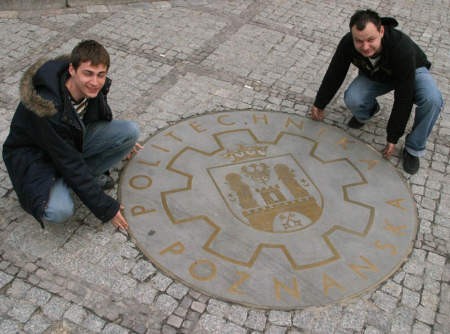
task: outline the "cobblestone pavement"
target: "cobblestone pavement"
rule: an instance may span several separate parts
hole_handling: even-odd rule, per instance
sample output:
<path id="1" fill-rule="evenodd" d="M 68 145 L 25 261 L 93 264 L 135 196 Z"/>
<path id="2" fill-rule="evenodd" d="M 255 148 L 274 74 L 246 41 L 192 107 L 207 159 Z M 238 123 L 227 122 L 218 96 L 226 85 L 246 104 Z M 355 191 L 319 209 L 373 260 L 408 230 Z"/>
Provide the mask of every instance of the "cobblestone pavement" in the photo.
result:
<path id="1" fill-rule="evenodd" d="M 450 91 L 450 38 L 449 27 L 450 1 L 374 0 L 369 1 L 251 0 L 220 1 L 206 0 L 180 0 L 113 5 L 101 5 L 42 11 L 0 11 L 0 143 L 5 140 L 18 97 L 18 83 L 25 69 L 39 57 L 50 57 L 69 52 L 80 39 L 93 38 L 104 43 L 112 56 L 110 101 L 117 118 L 133 119 L 140 123 L 143 141 L 158 130 L 180 119 L 207 112 L 235 109 L 271 110 L 306 115 L 337 42 L 347 30 L 347 22 L 355 9 L 369 6 L 382 14 L 397 17 L 402 30 L 410 34 L 426 52 L 433 64 L 432 71 L 447 103 L 430 138 L 420 172 L 411 177 L 401 172 L 398 155 L 391 159 L 410 186 L 418 207 L 419 227 L 412 253 L 396 273 L 377 288 L 346 302 L 322 307 L 288 311 L 253 309 L 211 298 L 167 277 L 149 262 L 131 240 L 114 230 L 111 224 L 101 224 L 81 203 L 73 220 L 61 226 L 50 226 L 45 230 L 20 208 L 2 160 L 0 169 L 0 333 L 310 333 L 448 333 L 450 329 L 450 164 L 450 110 L 448 106 Z M 346 124 L 350 116 L 343 104 L 342 89 L 329 106 L 326 122 L 344 129 L 377 149 L 382 149 L 385 139 L 385 126 L 392 100 L 392 94 L 381 99 L 382 111 L 376 119 L 361 130 L 348 130 Z M 118 176 L 120 165 L 113 175 Z"/>

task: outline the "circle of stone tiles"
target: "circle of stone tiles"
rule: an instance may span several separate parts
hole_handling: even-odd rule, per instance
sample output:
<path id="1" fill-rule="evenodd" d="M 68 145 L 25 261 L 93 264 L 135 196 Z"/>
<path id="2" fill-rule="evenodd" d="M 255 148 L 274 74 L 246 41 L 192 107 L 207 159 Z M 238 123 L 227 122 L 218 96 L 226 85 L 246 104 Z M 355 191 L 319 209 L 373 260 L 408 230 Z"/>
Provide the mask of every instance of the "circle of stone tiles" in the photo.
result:
<path id="1" fill-rule="evenodd" d="M 373 288 L 391 275 L 410 253 L 417 226 L 417 211 L 410 191 L 394 167 L 375 150 L 337 128 L 293 114 L 249 110 L 214 113 L 180 121 L 148 139 L 142 151 L 129 162 L 121 176 L 119 195 L 124 206 L 132 237 L 143 252 L 161 271 L 191 287 L 213 297 L 254 307 L 265 308 L 292 309 L 329 304 L 354 296 Z"/>

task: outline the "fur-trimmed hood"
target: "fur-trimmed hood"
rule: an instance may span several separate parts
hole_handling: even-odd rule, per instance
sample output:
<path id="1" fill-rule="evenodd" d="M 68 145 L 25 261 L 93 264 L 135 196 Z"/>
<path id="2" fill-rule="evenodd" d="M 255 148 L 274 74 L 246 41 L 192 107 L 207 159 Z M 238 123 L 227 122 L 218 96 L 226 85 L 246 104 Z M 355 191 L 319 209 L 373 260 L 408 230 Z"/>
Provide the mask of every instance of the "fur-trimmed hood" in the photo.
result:
<path id="1" fill-rule="evenodd" d="M 60 103 L 60 76 L 62 72 L 67 70 L 69 63 L 69 55 L 65 55 L 52 59 L 40 59 L 26 70 L 20 82 L 20 99 L 26 108 L 33 112 L 40 117 L 49 117 L 57 113 L 58 109 L 57 103 Z"/>

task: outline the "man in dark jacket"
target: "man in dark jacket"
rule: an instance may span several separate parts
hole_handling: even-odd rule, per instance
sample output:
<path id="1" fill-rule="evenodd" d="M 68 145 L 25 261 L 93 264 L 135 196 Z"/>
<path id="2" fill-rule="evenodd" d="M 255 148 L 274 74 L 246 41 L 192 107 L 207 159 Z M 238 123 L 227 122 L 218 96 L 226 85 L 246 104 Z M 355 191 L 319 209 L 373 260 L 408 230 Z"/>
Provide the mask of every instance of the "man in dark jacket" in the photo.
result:
<path id="1" fill-rule="evenodd" d="M 22 207 L 31 214 L 44 226 L 44 222 L 55 223 L 63 222 L 73 215 L 74 206 L 70 190 L 75 192 L 86 206 L 103 222 L 110 221 L 118 228 L 128 229 L 128 225 L 121 213 L 119 203 L 104 192 L 99 177 L 128 154 L 141 148 L 137 141 L 140 132 L 134 122 L 119 120 L 112 120 L 112 112 L 106 100 L 111 81 L 106 75 L 110 64 L 109 54 L 100 43 L 92 40 L 79 42 L 69 57 L 62 57 L 47 61 L 39 61 L 28 69 L 21 80 L 20 89 L 21 99 L 11 123 L 10 132 L 3 146 L 3 156 L 9 175 Z"/>
<path id="2" fill-rule="evenodd" d="M 324 109 L 336 93 L 345 78 L 351 63 L 359 69 L 359 74 L 346 90 L 343 99 L 353 115 L 347 126 L 353 128 L 360 128 L 374 115 L 381 109 L 376 98 L 393 90 L 394 94 L 394 102 L 387 126 L 387 143 L 383 151 L 384 157 L 389 158 L 394 151 L 394 146 L 404 133 L 414 102 L 417 106 L 412 130 L 406 138 L 403 153 L 403 167 L 406 172 L 412 174 L 416 173 L 419 168 L 419 157 L 424 155 L 427 139 L 438 117 L 443 105 L 442 96 L 428 70 L 431 65 L 423 51 L 406 35 L 395 28 L 398 24 L 394 18 L 380 18 L 376 12 L 369 10 L 359 10 L 350 19 L 350 31 L 341 40 L 337 48 L 317 94 L 311 110 L 311 116 L 313 120 L 324 120 Z"/>

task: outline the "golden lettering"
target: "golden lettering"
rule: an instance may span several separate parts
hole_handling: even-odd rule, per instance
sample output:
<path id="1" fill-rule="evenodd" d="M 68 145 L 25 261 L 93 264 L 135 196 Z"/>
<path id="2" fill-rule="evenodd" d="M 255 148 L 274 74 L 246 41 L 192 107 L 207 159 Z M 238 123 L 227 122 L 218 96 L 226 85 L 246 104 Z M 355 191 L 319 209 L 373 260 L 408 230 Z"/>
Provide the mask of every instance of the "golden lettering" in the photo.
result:
<path id="1" fill-rule="evenodd" d="M 149 188 L 152 184 L 152 180 L 149 176 L 145 175 L 135 175 L 130 179 L 129 183 L 132 188 L 141 190 L 144 189 Z"/>
<path id="2" fill-rule="evenodd" d="M 216 267 L 214 263 L 206 259 L 201 259 L 196 261 L 189 267 L 189 271 L 193 278 L 194 278 L 200 281 L 209 281 L 213 279 L 216 275 Z M 198 273 L 197 269 L 202 269 L 202 272 Z M 204 268 L 207 267 L 209 268 Z"/>
<path id="3" fill-rule="evenodd" d="M 291 296 L 298 300 L 300 300 L 300 292 L 298 286 L 297 279 L 294 277 L 292 280 L 292 288 L 274 278 L 273 278 L 275 289 L 275 295 L 277 299 L 277 300 L 281 300 L 281 288 Z"/>
<path id="4" fill-rule="evenodd" d="M 230 116 L 231 115 L 222 115 L 217 118 L 218 123 L 219 123 L 226 126 L 231 126 L 237 123 L 234 122 L 226 123 L 223 119 Z"/>
<path id="5" fill-rule="evenodd" d="M 342 286 L 336 281 L 328 275 L 325 272 L 323 275 L 323 288 L 325 296 L 328 296 L 329 289 L 333 287 L 333 288 L 337 288 L 342 291 L 345 291 L 345 288 Z"/>
<path id="6" fill-rule="evenodd" d="M 256 125 L 258 121 L 259 120 L 263 120 L 266 125 L 268 124 L 268 121 L 267 116 L 268 115 L 258 116 L 254 114 L 253 116 L 253 120 Z"/>
<path id="7" fill-rule="evenodd" d="M 379 162 L 379 160 L 360 160 L 360 162 L 367 163 L 368 165 L 368 170 L 370 170 L 374 168 Z"/>
<path id="8" fill-rule="evenodd" d="M 162 255 L 168 252 L 169 252 L 176 255 L 181 254 L 184 252 L 185 249 L 184 244 L 178 241 L 166 248 L 161 251 L 160 250 L 160 255 Z"/>
<path id="9" fill-rule="evenodd" d="M 207 130 L 201 127 L 201 125 L 194 121 L 192 122 L 189 123 L 189 124 L 196 132 L 200 133 L 206 131 L 207 131 Z"/>
<path id="10" fill-rule="evenodd" d="M 348 147 L 346 146 L 349 144 L 354 143 L 354 141 L 348 140 L 349 139 L 345 137 L 341 139 L 337 142 L 337 145 L 339 145 L 345 150 L 347 150 Z"/>
<path id="11" fill-rule="evenodd" d="M 385 220 L 385 225 L 384 229 L 396 235 L 401 236 L 405 235 L 405 234 L 402 230 L 407 228 L 407 226 L 406 225 L 402 225 L 396 226 L 392 224 L 386 219 Z"/>
<path id="12" fill-rule="evenodd" d="M 367 280 L 367 276 L 361 271 L 363 269 L 374 272 L 378 272 L 379 270 L 375 265 L 366 258 L 364 256 L 360 256 L 360 257 L 367 265 L 367 266 L 355 264 L 348 264 L 349 267 L 362 278 L 366 280 Z"/>
<path id="13" fill-rule="evenodd" d="M 180 138 L 174 135 L 173 132 L 169 132 L 163 135 L 166 136 L 167 136 L 172 138 L 176 140 L 177 141 L 181 142 L 184 141 Z"/>
<path id="14" fill-rule="evenodd" d="M 303 127 L 304 123 L 302 119 L 299 123 L 297 123 L 294 121 L 289 117 L 288 117 L 285 124 L 285 128 L 288 128 L 290 124 L 291 124 L 295 125 L 298 129 L 303 130 Z"/>
<path id="15" fill-rule="evenodd" d="M 388 201 L 386 201 L 386 203 L 402 210 L 403 211 L 407 210 L 406 209 L 405 207 L 402 207 L 400 203 L 404 201 L 406 199 L 401 198 L 400 199 L 396 199 Z"/>
<path id="16" fill-rule="evenodd" d="M 144 214 L 154 212 L 157 210 L 153 209 L 146 209 L 145 207 L 137 205 L 137 206 L 132 207 L 131 212 L 133 216 L 141 215 Z"/>
<path id="17" fill-rule="evenodd" d="M 153 144 L 150 145 L 155 148 L 164 152 L 170 152 L 170 150 L 166 148 Z"/>
<path id="18" fill-rule="evenodd" d="M 150 162 L 143 160 L 138 160 L 138 163 L 143 164 L 154 167 L 158 167 L 161 161 L 154 162 Z"/>
<path id="19" fill-rule="evenodd" d="M 389 243 L 385 244 L 382 244 L 380 240 L 378 240 L 375 242 L 375 246 L 376 248 L 381 250 L 390 249 L 390 253 L 391 255 L 395 255 L 397 254 L 397 250 L 395 246 L 394 245 Z"/>
<path id="20" fill-rule="evenodd" d="M 239 294 L 244 294 L 246 293 L 240 290 L 239 289 L 239 288 L 244 282 L 250 278 L 250 276 L 248 273 L 241 271 L 237 271 L 237 273 L 240 277 L 239 278 L 228 290 L 230 293 Z"/>

